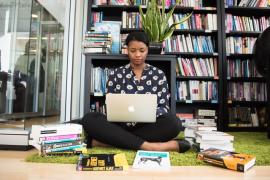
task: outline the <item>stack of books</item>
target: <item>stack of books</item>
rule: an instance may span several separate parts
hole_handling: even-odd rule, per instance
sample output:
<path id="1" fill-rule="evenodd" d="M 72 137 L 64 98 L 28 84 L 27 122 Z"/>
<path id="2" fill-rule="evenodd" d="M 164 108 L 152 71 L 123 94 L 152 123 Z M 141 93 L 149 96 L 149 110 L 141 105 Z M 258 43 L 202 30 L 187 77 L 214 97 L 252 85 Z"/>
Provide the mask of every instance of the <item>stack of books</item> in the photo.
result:
<path id="1" fill-rule="evenodd" d="M 184 133 L 186 141 L 187 140 L 192 144 L 194 143 L 196 139 L 196 134 L 194 134 L 198 131 L 217 131 L 217 126 L 215 120 L 216 122 L 215 110 L 203 109 L 197 109 L 195 113 L 194 114 L 194 118 L 192 118 L 193 116 L 185 120 L 184 126 L 185 128 Z"/>
<path id="2" fill-rule="evenodd" d="M 83 45 L 84 53 L 102 53 L 107 54 L 111 52 L 112 40 L 112 36 L 110 32 L 104 31 L 87 31 L 84 38 Z"/>
<path id="3" fill-rule="evenodd" d="M 29 144 L 33 146 L 39 150 L 39 154 L 42 155 L 71 155 L 75 154 L 84 153 L 86 150 L 86 144 L 83 143 L 82 130 L 82 126 L 78 124 L 74 124 L 68 123 L 69 124 L 65 124 L 43 125 L 33 125 L 32 128 L 30 136 Z"/>
<path id="4" fill-rule="evenodd" d="M 234 136 L 231 135 L 227 133 L 219 131 L 197 131 L 195 132 L 196 136 L 196 143 L 194 144 L 197 148 L 197 150 L 202 151 L 211 148 L 217 148 L 223 150 L 230 151 L 234 151 L 233 144 Z"/>

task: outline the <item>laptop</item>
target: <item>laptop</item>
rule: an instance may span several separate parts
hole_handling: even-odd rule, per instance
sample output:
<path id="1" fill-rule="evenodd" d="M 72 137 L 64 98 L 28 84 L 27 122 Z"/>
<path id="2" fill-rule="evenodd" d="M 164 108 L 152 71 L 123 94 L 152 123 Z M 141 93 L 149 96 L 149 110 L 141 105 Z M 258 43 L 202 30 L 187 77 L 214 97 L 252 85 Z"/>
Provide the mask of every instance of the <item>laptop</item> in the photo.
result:
<path id="1" fill-rule="evenodd" d="M 156 122 L 157 97 L 157 95 L 155 94 L 114 94 L 108 93 L 110 94 L 106 94 L 106 104 L 107 120 L 110 122 L 136 122 L 151 123 Z"/>

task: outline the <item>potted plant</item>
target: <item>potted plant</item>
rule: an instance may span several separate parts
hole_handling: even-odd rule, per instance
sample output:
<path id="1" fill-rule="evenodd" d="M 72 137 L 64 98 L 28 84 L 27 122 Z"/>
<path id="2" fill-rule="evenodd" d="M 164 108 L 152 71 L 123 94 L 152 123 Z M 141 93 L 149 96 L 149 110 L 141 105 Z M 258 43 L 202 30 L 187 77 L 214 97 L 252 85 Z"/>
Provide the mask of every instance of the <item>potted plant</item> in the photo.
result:
<path id="1" fill-rule="evenodd" d="M 193 13 L 191 13 L 183 18 L 177 22 L 170 25 L 169 20 L 172 16 L 176 6 L 179 4 L 180 0 L 176 0 L 176 2 L 174 6 L 170 8 L 169 12 L 165 13 L 166 8 L 165 5 L 165 0 L 162 0 L 162 4 L 161 9 L 157 3 L 157 0 L 149 0 L 147 6 L 146 13 L 143 12 L 142 7 L 140 4 L 139 8 L 140 18 L 141 16 L 142 27 L 146 34 L 147 34 L 150 41 L 149 49 L 149 53 L 155 53 L 156 50 L 151 51 L 153 50 L 151 48 L 155 49 L 159 46 L 159 55 L 162 49 L 162 45 L 163 41 L 172 36 L 173 33 L 177 25 L 182 23 L 188 19 L 191 15 Z"/>

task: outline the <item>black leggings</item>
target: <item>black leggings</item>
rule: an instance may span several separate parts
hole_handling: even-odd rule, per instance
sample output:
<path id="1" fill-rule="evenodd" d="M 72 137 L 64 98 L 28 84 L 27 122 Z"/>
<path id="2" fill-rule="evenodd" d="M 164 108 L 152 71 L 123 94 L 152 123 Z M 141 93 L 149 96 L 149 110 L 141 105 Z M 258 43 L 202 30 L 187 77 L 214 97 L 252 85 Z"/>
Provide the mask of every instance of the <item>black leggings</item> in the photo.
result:
<path id="1" fill-rule="evenodd" d="M 92 112 L 87 114 L 83 117 L 82 122 L 83 127 L 87 134 L 88 139 L 88 143 L 91 143 L 92 138 L 109 145 L 120 148 L 138 150 L 145 141 L 154 142 L 165 142 L 170 140 L 174 138 L 178 135 L 182 128 L 181 122 L 173 115 L 169 114 L 163 115 L 158 117 L 155 123 L 138 123 L 134 126 L 129 126 L 125 123 L 116 123 L 108 122 L 105 115 L 96 112 Z"/>

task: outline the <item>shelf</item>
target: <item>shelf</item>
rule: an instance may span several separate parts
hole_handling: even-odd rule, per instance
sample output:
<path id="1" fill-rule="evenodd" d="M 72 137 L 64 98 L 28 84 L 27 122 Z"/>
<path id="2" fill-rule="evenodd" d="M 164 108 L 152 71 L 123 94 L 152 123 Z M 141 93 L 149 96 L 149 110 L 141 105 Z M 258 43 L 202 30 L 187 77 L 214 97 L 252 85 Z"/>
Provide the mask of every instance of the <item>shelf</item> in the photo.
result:
<path id="1" fill-rule="evenodd" d="M 178 76 L 177 75 L 176 80 L 182 80 L 186 81 L 191 80 L 198 80 L 203 81 L 201 80 L 206 81 L 217 81 L 220 79 L 217 77 L 201 76 Z"/>
<path id="2" fill-rule="evenodd" d="M 183 56 L 190 57 L 214 57 L 218 56 L 218 53 L 202 53 L 186 52 L 165 52 L 165 54 L 170 55 L 179 55 L 185 57 Z"/>
<path id="3" fill-rule="evenodd" d="M 210 101 L 204 100 L 176 100 L 176 103 L 179 104 L 206 104 L 217 105 L 218 103 L 218 102 L 214 100 L 215 101 L 212 101 L 208 100 Z"/>
<path id="4" fill-rule="evenodd" d="M 260 106 L 267 106 L 267 102 L 265 101 L 227 101 L 227 105 L 230 106 L 244 106 L 248 107 L 257 106 L 255 107 Z"/>
<path id="5" fill-rule="evenodd" d="M 217 34 L 218 31 L 216 30 L 205 30 L 201 29 L 203 30 L 191 29 L 176 29 L 174 32 L 174 34 L 189 34 L 204 35 L 213 35 Z"/>
<path id="6" fill-rule="evenodd" d="M 94 5 L 90 8 L 97 11 L 118 10 L 127 11 L 138 12 L 139 10 L 139 6 L 137 5 Z M 177 6 L 175 9 L 175 13 L 183 12 L 186 13 L 192 12 L 201 13 L 216 13 L 217 11 L 218 10 L 214 7 L 205 7 L 197 8 L 189 7 Z M 144 10 L 146 9 L 146 5 L 141 5 L 142 9 Z M 170 9 L 171 8 L 166 8 L 167 13 Z"/>
<path id="7" fill-rule="evenodd" d="M 139 31 L 140 32 L 144 30 L 140 28 L 121 28 L 120 32 L 121 30 L 121 33 L 129 33 L 135 31 Z"/>
<path id="8" fill-rule="evenodd" d="M 213 35 L 217 34 L 217 30 L 205 30 L 189 29 L 176 29 L 174 32 L 174 34 L 185 34 L 200 35 Z M 128 33 L 134 31 L 143 31 L 143 29 L 139 28 L 121 28 L 121 33 Z"/>
<path id="9" fill-rule="evenodd" d="M 226 54 L 227 57 L 232 58 L 250 58 L 254 55 L 252 54 L 234 54 L 228 53 L 230 54 Z"/>
<path id="10" fill-rule="evenodd" d="M 235 6 L 231 6 L 229 7 L 225 7 L 225 12 L 227 13 L 231 13 L 235 15 L 243 15 L 243 14 L 247 16 L 267 16 L 265 15 L 270 14 L 270 8 L 264 7 L 243 7 Z"/>
<path id="11" fill-rule="evenodd" d="M 227 77 L 227 80 L 230 81 L 234 81 L 239 82 L 237 81 L 244 82 L 266 82 L 266 79 L 263 77 Z"/>
<path id="12" fill-rule="evenodd" d="M 252 37 L 256 37 L 261 34 L 261 31 L 228 31 L 230 32 L 226 32 L 226 36 L 228 37 L 229 36 L 245 36 L 245 37 L 247 36 Z"/>

